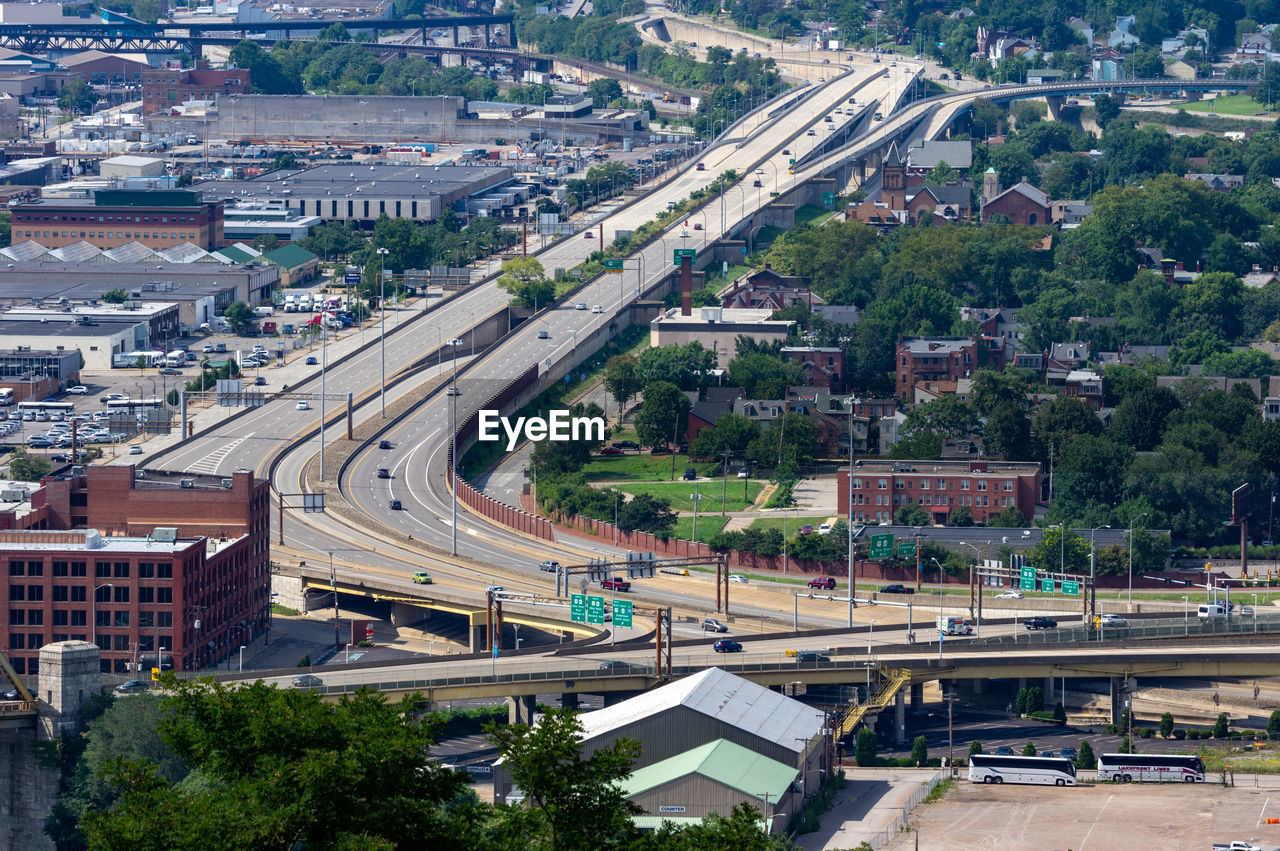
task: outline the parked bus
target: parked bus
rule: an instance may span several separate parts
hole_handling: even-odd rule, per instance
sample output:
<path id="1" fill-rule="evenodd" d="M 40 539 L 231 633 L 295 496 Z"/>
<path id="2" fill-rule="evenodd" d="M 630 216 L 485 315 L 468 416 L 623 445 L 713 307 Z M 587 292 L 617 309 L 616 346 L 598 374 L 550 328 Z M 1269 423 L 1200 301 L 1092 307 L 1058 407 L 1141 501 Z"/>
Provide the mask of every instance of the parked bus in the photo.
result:
<path id="1" fill-rule="evenodd" d="M 980 754 L 969 757 L 969 780 L 975 782 L 1001 784 L 1005 782 L 1065 786 L 1076 786 L 1076 769 L 1071 760 L 1064 758 L 1044 757 L 1006 756 Z"/>
<path id="2" fill-rule="evenodd" d="M 158 398 L 136 399 L 111 400 L 106 403 L 107 413 L 138 413 L 146 409 L 161 409 L 164 405 L 163 400 Z"/>
<path id="3" fill-rule="evenodd" d="M 17 407 L 20 414 L 28 412 L 52 414 L 56 413 L 66 417 L 74 412 L 74 403 L 70 402 L 42 401 L 23 401 L 18 403 Z"/>
<path id="4" fill-rule="evenodd" d="M 1191 755 L 1156 754 L 1103 754 L 1098 758 L 1097 777 L 1099 781 L 1128 782 L 1137 781 L 1204 783 L 1205 765 L 1199 756 Z"/>
<path id="5" fill-rule="evenodd" d="M 14 396 L 13 389 L 9 388 L 0 388 L 0 406 L 11 406 L 14 402 Z"/>

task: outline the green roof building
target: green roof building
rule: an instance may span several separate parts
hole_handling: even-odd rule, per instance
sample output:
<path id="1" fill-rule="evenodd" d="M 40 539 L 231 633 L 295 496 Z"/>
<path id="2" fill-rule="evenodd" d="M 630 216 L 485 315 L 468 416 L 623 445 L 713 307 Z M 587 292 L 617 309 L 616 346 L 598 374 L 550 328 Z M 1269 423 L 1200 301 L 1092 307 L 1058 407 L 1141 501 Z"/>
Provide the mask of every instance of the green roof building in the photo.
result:
<path id="1" fill-rule="evenodd" d="M 296 245 L 286 244 L 262 255 L 262 259 L 280 266 L 282 285 L 286 287 L 299 285 L 317 277 L 319 272 L 319 260 L 316 255 Z"/>

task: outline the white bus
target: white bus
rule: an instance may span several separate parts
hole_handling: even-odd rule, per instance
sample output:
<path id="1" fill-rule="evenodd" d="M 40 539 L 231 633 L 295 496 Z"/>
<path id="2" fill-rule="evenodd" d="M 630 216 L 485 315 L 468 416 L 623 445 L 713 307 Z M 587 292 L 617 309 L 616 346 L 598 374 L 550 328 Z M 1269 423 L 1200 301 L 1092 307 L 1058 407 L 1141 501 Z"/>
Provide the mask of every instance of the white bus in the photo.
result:
<path id="1" fill-rule="evenodd" d="M 120 400 L 111 400 L 106 403 L 107 413 L 138 413 L 146 409 L 160 409 L 165 405 L 162 399 L 154 398 L 132 400 L 128 399 Z"/>
<path id="2" fill-rule="evenodd" d="M 1140 781 L 1197 783 L 1205 781 L 1205 770 L 1203 761 L 1199 756 L 1166 754 L 1104 754 L 1099 757 L 1097 767 L 1097 780 L 1102 781 L 1123 782 Z"/>
<path id="3" fill-rule="evenodd" d="M 1062 758 L 989 755 L 976 754 L 969 758 L 969 780 L 975 782 L 1001 784 L 1005 782 L 1013 783 L 1076 786 L 1076 769 L 1071 760 Z"/>
<path id="4" fill-rule="evenodd" d="M 28 412 L 51 414 L 59 414 L 64 417 L 68 416 L 74 412 L 74 403 L 70 402 L 44 401 L 23 401 L 18 403 L 17 407 L 20 414 Z"/>

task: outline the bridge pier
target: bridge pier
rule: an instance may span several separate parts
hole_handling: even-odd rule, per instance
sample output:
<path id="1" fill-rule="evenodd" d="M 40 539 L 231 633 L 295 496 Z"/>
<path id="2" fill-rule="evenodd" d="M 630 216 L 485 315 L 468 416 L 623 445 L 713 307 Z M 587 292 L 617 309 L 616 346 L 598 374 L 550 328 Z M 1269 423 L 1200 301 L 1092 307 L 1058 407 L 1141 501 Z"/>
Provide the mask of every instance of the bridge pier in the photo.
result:
<path id="1" fill-rule="evenodd" d="M 1119 724 L 1123 710 L 1123 703 L 1124 679 L 1120 677 L 1109 677 L 1109 683 L 1111 714 L 1111 724 Z"/>
<path id="2" fill-rule="evenodd" d="M 468 630 L 469 642 L 468 651 L 472 653 L 480 652 L 486 649 L 487 628 L 485 624 L 471 625 Z"/>
<path id="3" fill-rule="evenodd" d="M 917 715 L 924 713 L 923 700 L 924 683 L 916 683 L 910 685 L 910 700 L 912 713 Z"/>
<path id="4" fill-rule="evenodd" d="M 1065 103 L 1065 97 L 1060 95 L 1058 96 L 1046 96 L 1046 100 L 1048 107 L 1048 118 L 1052 121 L 1062 121 L 1062 108 Z"/>
<path id="5" fill-rule="evenodd" d="M 507 697 L 509 712 L 509 723 L 531 725 L 533 721 L 533 716 L 536 709 L 536 696 L 532 695 Z"/>
<path id="6" fill-rule="evenodd" d="M 432 610 L 421 607 L 399 602 L 391 603 L 390 620 L 391 625 L 397 627 L 404 627 L 430 619 Z"/>
<path id="7" fill-rule="evenodd" d="M 904 694 L 900 688 L 895 695 L 894 716 L 894 738 L 896 743 L 900 745 L 904 743 L 906 739 L 905 730 L 905 710 L 906 702 Z"/>
<path id="8" fill-rule="evenodd" d="M 562 709 L 571 709 L 578 710 L 580 703 L 580 695 L 577 693 L 563 693 L 561 696 L 561 705 Z"/>
<path id="9" fill-rule="evenodd" d="M 1045 706 L 1051 711 L 1052 707 L 1055 702 L 1055 694 L 1054 689 L 1055 677 L 1051 676 L 1044 676 L 1043 693 Z"/>
<path id="10" fill-rule="evenodd" d="M 986 684 L 986 680 L 982 678 L 978 678 L 971 681 L 972 685 L 972 689 L 975 695 L 980 695 L 985 692 Z"/>

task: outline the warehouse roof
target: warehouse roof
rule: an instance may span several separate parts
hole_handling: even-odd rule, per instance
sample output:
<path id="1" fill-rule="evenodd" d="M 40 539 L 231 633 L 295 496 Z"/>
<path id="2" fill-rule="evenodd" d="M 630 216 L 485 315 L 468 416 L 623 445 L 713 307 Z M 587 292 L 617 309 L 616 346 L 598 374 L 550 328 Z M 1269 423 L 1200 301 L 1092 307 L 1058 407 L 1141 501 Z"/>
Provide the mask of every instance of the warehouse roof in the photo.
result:
<path id="1" fill-rule="evenodd" d="M 622 792 L 629 797 L 662 786 L 691 774 L 696 773 L 757 799 L 777 802 L 799 774 L 797 769 L 766 757 L 725 739 L 719 739 L 637 770 L 621 781 Z"/>

